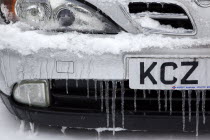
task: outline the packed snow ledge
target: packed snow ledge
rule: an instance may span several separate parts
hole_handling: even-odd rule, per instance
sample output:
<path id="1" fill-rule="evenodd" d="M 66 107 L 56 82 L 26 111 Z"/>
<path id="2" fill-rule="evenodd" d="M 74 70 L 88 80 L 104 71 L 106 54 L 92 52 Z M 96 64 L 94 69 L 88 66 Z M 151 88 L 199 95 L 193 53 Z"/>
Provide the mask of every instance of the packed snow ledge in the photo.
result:
<path id="1" fill-rule="evenodd" d="M 56 33 L 34 30 L 28 26 L 24 24 L 19 22 L 14 24 L 6 25 L 0 25 L 0 50 L 8 50 L 16 51 L 23 55 L 27 55 L 39 53 L 39 51 L 48 50 L 64 51 L 68 53 L 73 53 L 79 55 L 85 54 L 90 55 L 115 54 L 119 54 L 127 52 L 131 52 L 140 51 L 145 48 L 171 48 L 169 49 L 182 48 L 197 47 L 210 44 L 210 38 L 195 39 L 189 38 L 179 38 L 165 37 L 161 35 L 145 35 L 141 34 L 135 35 L 123 32 L 116 35 L 96 35 L 84 34 L 75 32 L 63 33 Z"/>

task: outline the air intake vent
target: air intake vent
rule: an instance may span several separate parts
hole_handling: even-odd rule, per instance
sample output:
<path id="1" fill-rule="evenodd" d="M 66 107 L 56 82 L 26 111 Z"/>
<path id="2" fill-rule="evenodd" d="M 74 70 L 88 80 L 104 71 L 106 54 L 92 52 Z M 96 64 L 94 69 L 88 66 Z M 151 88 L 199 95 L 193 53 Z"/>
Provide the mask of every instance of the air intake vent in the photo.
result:
<path id="1" fill-rule="evenodd" d="M 164 4 L 158 3 L 146 3 L 140 2 L 138 3 L 130 3 L 129 6 L 129 12 L 132 13 L 139 13 L 148 11 L 149 12 L 167 13 L 173 13 L 182 14 L 186 14 L 184 10 L 180 7 L 178 5 L 172 4 L 166 4 L 162 3 Z"/>
<path id="2" fill-rule="evenodd" d="M 179 5 L 166 3 L 151 3 L 137 2 L 133 2 L 128 5 L 130 14 L 131 14 L 132 19 L 138 23 L 143 27 L 148 29 L 152 29 L 157 32 L 161 32 L 179 34 L 191 34 L 195 33 L 193 25 L 186 11 L 181 7 Z"/>

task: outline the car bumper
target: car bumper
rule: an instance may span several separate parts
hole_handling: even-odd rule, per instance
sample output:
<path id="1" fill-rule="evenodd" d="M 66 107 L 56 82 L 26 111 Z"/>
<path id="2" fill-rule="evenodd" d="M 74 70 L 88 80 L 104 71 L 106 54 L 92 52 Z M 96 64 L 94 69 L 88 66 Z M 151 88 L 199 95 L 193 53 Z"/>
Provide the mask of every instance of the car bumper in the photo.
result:
<path id="1" fill-rule="evenodd" d="M 1 97 L 4 103 L 10 112 L 21 120 L 25 120 L 26 121 L 44 125 L 55 126 L 63 126 L 73 128 L 80 128 L 89 129 L 104 128 L 107 126 L 106 113 L 92 113 L 84 112 L 84 110 L 80 112 L 78 109 L 76 113 L 74 110 L 70 111 L 63 111 L 55 110 L 51 108 L 36 108 L 23 105 L 16 103 L 11 97 L 1 93 Z M 169 115 L 164 116 L 156 115 L 152 116 L 140 115 L 125 115 L 125 129 L 130 131 L 135 130 L 144 131 L 148 130 L 149 131 L 182 131 L 183 124 L 182 121 L 182 116 L 167 116 Z M 186 132 L 195 131 L 196 121 L 196 117 L 192 115 L 192 122 L 189 123 L 186 119 Z M 202 131 L 210 131 L 210 122 L 207 121 L 206 124 L 200 123 L 199 130 Z M 116 127 L 122 128 L 122 114 L 116 114 Z M 210 119 L 210 117 L 206 115 L 206 120 Z M 200 117 L 200 122 L 202 122 L 203 117 Z M 209 114 L 208 112 L 205 113 Z M 111 127 L 113 126 L 108 126 Z"/>
<path id="2" fill-rule="evenodd" d="M 158 58 L 208 58 L 210 55 L 210 49 L 208 48 L 175 49 L 162 49 L 146 49 L 139 52 L 114 55 L 109 54 L 100 56 L 85 56 L 81 58 L 77 56 L 69 54 L 65 56 L 52 58 L 49 55 L 51 54 L 32 56 L 21 56 L 17 54 L 5 52 L 2 57 L 2 68 L 0 77 L 1 79 L 0 89 L 2 90 L 1 96 L 5 104 L 12 114 L 16 115 L 19 119 L 37 123 L 55 126 L 64 126 L 80 128 L 95 128 L 106 127 L 106 113 L 93 113 L 77 110 L 67 110 L 69 111 L 57 110 L 51 107 L 45 108 L 36 108 L 22 105 L 14 101 L 11 95 L 14 84 L 22 80 L 45 79 L 80 79 L 111 80 L 128 80 L 129 78 L 127 66 L 129 58 L 139 58 L 143 57 Z M 131 130 L 172 130 L 182 131 L 182 116 L 158 115 L 149 116 L 139 115 L 125 115 L 125 128 Z M 192 122 L 190 123 L 186 122 L 186 130 L 191 131 L 195 130 L 196 122 L 195 116 L 192 116 Z M 116 127 L 122 127 L 122 115 L 119 113 L 116 114 Z M 208 121 L 204 126 L 201 122 L 200 125 L 200 130 L 210 130 L 210 124 Z M 74 67 L 70 72 L 65 71 L 70 65 Z M 59 66 L 61 61 L 61 70 Z M 208 114 L 205 118 L 208 120 Z M 202 123 L 202 117 L 199 118 Z M 57 53 L 51 52 L 55 55 Z M 209 112 L 205 113 L 209 114 Z"/>

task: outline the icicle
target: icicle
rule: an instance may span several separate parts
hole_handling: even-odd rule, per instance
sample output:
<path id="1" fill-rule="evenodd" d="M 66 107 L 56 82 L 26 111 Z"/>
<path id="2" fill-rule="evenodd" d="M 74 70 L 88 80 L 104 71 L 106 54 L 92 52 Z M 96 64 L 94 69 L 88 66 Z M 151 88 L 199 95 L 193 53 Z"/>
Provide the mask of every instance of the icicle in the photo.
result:
<path id="1" fill-rule="evenodd" d="M 94 80 L 94 84 L 95 92 L 95 100 L 97 100 L 97 80 Z"/>
<path id="2" fill-rule="evenodd" d="M 146 90 L 143 90 L 143 96 L 145 100 L 146 97 Z"/>
<path id="3" fill-rule="evenodd" d="M 48 65 L 49 61 L 48 63 L 49 60 L 47 58 L 46 63 L 46 69 L 47 79 L 49 79 L 48 72 Z"/>
<path id="4" fill-rule="evenodd" d="M 56 65 L 56 60 L 54 60 L 53 63 L 53 69 L 52 67 L 51 71 L 52 69 L 50 79 L 53 79 L 54 70 Z"/>
<path id="5" fill-rule="evenodd" d="M 185 131 L 185 97 L 186 99 L 185 91 L 182 91 L 182 117 L 183 127 L 183 131 Z"/>
<path id="6" fill-rule="evenodd" d="M 135 88 L 134 93 L 134 110 L 136 113 L 137 109 L 137 102 L 136 104 L 137 96 L 137 90 Z"/>
<path id="7" fill-rule="evenodd" d="M 31 133 L 34 133 L 35 131 L 35 124 L 30 122 L 29 125 L 30 125 L 30 129 Z"/>
<path id="8" fill-rule="evenodd" d="M 199 134 L 199 112 L 200 98 L 200 91 L 196 91 L 196 136 L 200 135 Z"/>
<path id="9" fill-rule="evenodd" d="M 191 115 L 192 113 L 191 108 L 191 104 L 192 96 L 191 98 L 192 91 L 190 90 L 188 90 L 188 103 L 189 111 L 188 109 L 189 113 L 189 122 L 191 122 Z"/>
<path id="10" fill-rule="evenodd" d="M 109 127 L 109 83 L 107 80 L 105 83 L 105 104 L 106 108 L 107 122 L 107 127 Z"/>
<path id="11" fill-rule="evenodd" d="M 161 3 L 162 8 L 164 8 L 165 3 Z"/>
<path id="12" fill-rule="evenodd" d="M 30 107 L 31 106 L 31 102 L 29 90 L 29 87 L 25 87 L 25 89 L 26 91 L 24 92 L 27 92 L 28 103 Z"/>
<path id="13" fill-rule="evenodd" d="M 97 140 L 101 140 L 101 132 L 99 131 L 96 132 L 98 133 Z"/>
<path id="14" fill-rule="evenodd" d="M 20 121 L 20 126 L 19 130 L 20 132 L 24 132 L 25 128 L 25 121 L 23 120 Z"/>
<path id="15" fill-rule="evenodd" d="M 161 112 L 161 107 L 160 94 L 161 91 L 159 90 L 157 91 L 158 95 L 158 104 L 159 112 Z"/>
<path id="16" fill-rule="evenodd" d="M 49 79 L 49 88 L 52 89 L 52 81 L 53 80 Z"/>
<path id="17" fill-rule="evenodd" d="M 78 81 L 78 80 L 76 80 L 76 88 L 78 88 L 78 84 L 79 86 Z"/>
<path id="18" fill-rule="evenodd" d="M 165 106 L 165 111 L 167 111 L 167 106 L 168 108 L 167 103 L 168 98 L 167 95 L 167 90 L 165 90 L 164 93 L 165 99 L 165 103 L 164 108 Z"/>
<path id="19" fill-rule="evenodd" d="M 148 90 L 148 93 L 151 94 L 151 90 Z"/>
<path id="20" fill-rule="evenodd" d="M 90 96 L 90 94 L 89 91 L 90 93 L 89 86 L 89 80 L 87 80 L 87 98 L 91 97 Z"/>
<path id="21" fill-rule="evenodd" d="M 40 74 L 40 79 L 42 79 L 42 67 L 43 61 L 41 61 L 40 65 L 40 69 L 39 76 Z"/>
<path id="22" fill-rule="evenodd" d="M 116 91 L 117 83 L 118 82 L 114 81 L 112 83 L 113 92 L 112 90 L 112 115 L 113 129 L 113 135 L 115 135 L 115 126 L 116 128 L 115 124 L 115 120 L 116 118 L 115 117 L 116 113 L 115 115 L 116 111 L 116 101 L 115 103 L 116 99 Z"/>
<path id="23" fill-rule="evenodd" d="M 124 98 L 125 92 L 124 81 L 122 81 L 121 84 L 121 107 L 122 121 L 122 128 L 124 128 L 125 117 L 124 116 Z"/>
<path id="24" fill-rule="evenodd" d="M 66 80 L 66 93 L 69 94 L 68 83 L 69 75 L 70 69 L 69 71 L 70 67 L 70 64 L 68 62 L 68 67 L 67 76 L 68 78 Z"/>
<path id="25" fill-rule="evenodd" d="M 100 89 L 101 103 L 101 112 L 103 112 L 104 106 L 104 101 L 103 103 L 104 99 L 103 88 L 103 81 L 100 81 Z"/>
<path id="26" fill-rule="evenodd" d="M 68 79 L 66 79 L 66 94 L 69 94 L 68 87 Z"/>
<path id="27" fill-rule="evenodd" d="M 170 107 L 170 115 L 172 115 L 172 110 L 173 112 L 172 107 L 172 95 L 173 91 L 171 90 L 169 91 L 169 95 Z"/>
<path id="28" fill-rule="evenodd" d="M 2 59 L 1 64 L 2 62 L 1 67 L 3 68 L 4 74 L 4 80 L 6 84 L 7 87 L 9 87 L 8 82 L 6 70 L 3 58 L 2 57 L 1 61 Z"/>
<path id="29" fill-rule="evenodd" d="M 150 6 L 150 3 L 147 3 L 147 8 L 151 7 Z"/>
<path id="30" fill-rule="evenodd" d="M 64 127 L 64 125 L 61 130 L 62 133 L 65 134 L 65 132 L 67 128 L 68 127 Z"/>
<path id="31" fill-rule="evenodd" d="M 206 122 L 206 118 L 205 113 L 206 111 L 205 110 L 206 106 L 205 108 L 206 104 L 206 92 L 204 89 L 202 92 L 202 110 L 203 120 L 203 124 L 207 123 Z"/>

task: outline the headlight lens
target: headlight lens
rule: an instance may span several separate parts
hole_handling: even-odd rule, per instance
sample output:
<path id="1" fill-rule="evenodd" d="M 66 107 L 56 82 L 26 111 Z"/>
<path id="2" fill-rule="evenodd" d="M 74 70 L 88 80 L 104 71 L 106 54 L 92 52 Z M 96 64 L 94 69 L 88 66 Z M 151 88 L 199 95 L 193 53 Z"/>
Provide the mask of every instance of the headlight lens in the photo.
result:
<path id="1" fill-rule="evenodd" d="M 49 4 L 46 0 L 17 0 L 15 7 L 16 15 L 24 21 L 28 22 L 34 26 L 42 24 L 46 22 L 50 19 L 52 12 L 51 8 Z"/>
<path id="2" fill-rule="evenodd" d="M 17 102 L 31 106 L 44 107 L 48 107 L 50 103 L 49 98 L 49 93 L 48 86 L 46 81 L 23 81 L 20 83 L 16 85 L 18 86 L 15 87 L 13 96 L 14 98 Z"/>
<path id="3" fill-rule="evenodd" d="M 75 19 L 75 16 L 73 12 L 68 9 L 59 9 L 59 12 L 57 14 L 57 19 L 59 22 L 59 23 L 62 27 L 66 27 L 70 26 L 74 23 Z"/>
<path id="4" fill-rule="evenodd" d="M 210 7 L 210 0 L 196 0 L 197 4 L 203 7 Z"/>
<path id="5" fill-rule="evenodd" d="M 11 1 L 14 6 L 13 6 L 11 11 L 15 11 L 15 13 L 18 19 L 24 22 L 28 23 L 33 26 L 40 29 L 54 30 L 67 31 L 75 31 L 91 33 L 115 33 L 113 34 L 120 32 L 120 28 L 113 22 L 103 14 L 96 9 L 91 6 L 88 6 L 86 3 L 80 2 L 76 0 L 64 0 L 57 2 L 53 0 L 17 0 L 14 2 L 16 0 L 9 0 L 10 1 Z M 2 0 L 6 3 L 8 0 Z"/>
<path id="6" fill-rule="evenodd" d="M 98 12 L 91 8 L 81 3 L 74 1 L 75 2 L 71 1 L 73 2 L 68 2 L 58 7 L 54 10 L 54 14 L 53 14 L 55 25 L 57 25 L 57 29 L 62 30 L 78 31 L 83 32 L 90 32 L 111 33 L 118 33 L 119 31 L 117 27 L 112 24 L 109 20 L 104 17 Z"/>

